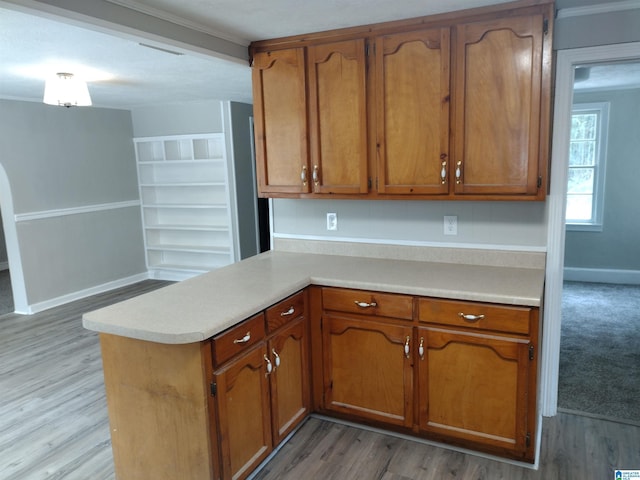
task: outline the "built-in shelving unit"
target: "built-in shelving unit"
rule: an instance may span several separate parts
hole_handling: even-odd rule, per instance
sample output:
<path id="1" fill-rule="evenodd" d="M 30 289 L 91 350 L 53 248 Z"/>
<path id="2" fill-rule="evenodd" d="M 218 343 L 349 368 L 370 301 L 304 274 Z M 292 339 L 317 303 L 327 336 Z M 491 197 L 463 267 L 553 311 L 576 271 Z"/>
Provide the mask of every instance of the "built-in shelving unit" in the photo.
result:
<path id="1" fill-rule="evenodd" d="M 135 138 L 136 153 L 147 266 L 152 278 L 171 280 L 181 280 L 235 262 L 233 223 L 231 215 L 231 196 L 224 134 L 188 135 Z"/>

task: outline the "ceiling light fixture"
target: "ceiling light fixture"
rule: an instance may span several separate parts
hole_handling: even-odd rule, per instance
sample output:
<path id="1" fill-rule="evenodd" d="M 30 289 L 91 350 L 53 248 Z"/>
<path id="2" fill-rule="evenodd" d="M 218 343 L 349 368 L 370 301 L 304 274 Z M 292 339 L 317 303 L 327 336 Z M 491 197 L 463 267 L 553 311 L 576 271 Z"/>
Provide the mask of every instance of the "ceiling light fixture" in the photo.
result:
<path id="1" fill-rule="evenodd" d="M 89 106 L 92 104 L 87 85 L 84 81 L 76 77 L 70 73 L 57 73 L 55 76 L 48 79 L 45 84 L 44 97 L 43 101 L 45 104 L 63 106 L 68 108 L 72 106 Z"/>

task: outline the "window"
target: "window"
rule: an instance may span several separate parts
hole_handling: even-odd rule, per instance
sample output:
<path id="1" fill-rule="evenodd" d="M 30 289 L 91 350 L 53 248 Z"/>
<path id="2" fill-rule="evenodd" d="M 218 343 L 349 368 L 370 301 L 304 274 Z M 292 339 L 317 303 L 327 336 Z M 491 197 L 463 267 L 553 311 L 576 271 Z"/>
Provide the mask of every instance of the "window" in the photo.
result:
<path id="1" fill-rule="evenodd" d="M 598 103 L 596 104 L 577 104 L 573 106 L 570 142 L 566 215 L 566 224 L 570 230 L 584 230 L 601 231 L 604 199 L 604 184 L 609 103 Z"/>

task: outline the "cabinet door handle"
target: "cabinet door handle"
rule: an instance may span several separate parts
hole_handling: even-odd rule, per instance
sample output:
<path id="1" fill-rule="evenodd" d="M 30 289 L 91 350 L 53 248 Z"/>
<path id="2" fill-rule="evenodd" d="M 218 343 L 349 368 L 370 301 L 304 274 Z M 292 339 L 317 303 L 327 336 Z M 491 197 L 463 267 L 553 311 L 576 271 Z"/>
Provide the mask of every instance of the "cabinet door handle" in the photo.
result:
<path id="1" fill-rule="evenodd" d="M 295 313 L 295 309 L 294 306 L 290 306 L 288 310 L 280 313 L 281 316 L 284 317 L 292 315 Z"/>
<path id="2" fill-rule="evenodd" d="M 250 341 L 251 337 L 250 331 L 249 330 L 243 337 L 239 339 L 234 339 L 233 343 L 236 344 L 242 344 L 246 343 Z"/>
<path id="3" fill-rule="evenodd" d="M 354 301 L 355 304 L 362 308 L 369 308 L 376 307 L 378 303 L 374 302 L 369 303 L 363 302 L 362 302 L 355 300 L 357 301 Z"/>
<path id="4" fill-rule="evenodd" d="M 458 161 L 456 165 L 455 175 L 456 177 L 456 184 L 460 184 L 461 183 L 462 167 L 462 162 L 460 161 Z"/>
<path id="5" fill-rule="evenodd" d="M 459 312 L 458 315 L 466 321 L 471 323 L 476 322 L 485 318 L 485 315 L 480 315 L 464 314 L 463 312 Z"/>
<path id="6" fill-rule="evenodd" d="M 313 168 L 313 172 L 312 175 L 313 181 L 316 186 L 319 184 L 319 170 L 317 165 L 316 164 Z"/>
<path id="7" fill-rule="evenodd" d="M 266 354 L 263 355 L 264 359 L 266 362 L 266 367 L 267 373 L 264 375 L 268 375 L 271 374 L 273 370 L 273 366 Z"/>
<path id="8" fill-rule="evenodd" d="M 419 356 L 421 360 L 424 360 L 424 337 L 420 337 L 419 352 Z"/>
<path id="9" fill-rule="evenodd" d="M 272 349 L 272 352 L 274 356 L 274 360 L 275 368 L 277 368 L 280 366 L 281 362 L 280 356 L 278 354 L 275 349 Z"/>
<path id="10" fill-rule="evenodd" d="M 308 185 L 307 184 L 307 168 L 306 166 L 302 166 L 301 176 L 301 180 L 304 186 Z"/>
<path id="11" fill-rule="evenodd" d="M 447 163 L 446 161 L 442 161 L 441 166 L 442 167 L 441 170 L 440 175 L 441 173 L 441 183 L 444 184 L 446 183 L 447 172 L 446 169 Z"/>
<path id="12" fill-rule="evenodd" d="M 408 336 L 406 336 L 406 338 L 404 346 L 404 353 L 406 358 L 409 358 L 410 356 L 410 347 L 409 345 L 410 341 L 410 337 Z"/>

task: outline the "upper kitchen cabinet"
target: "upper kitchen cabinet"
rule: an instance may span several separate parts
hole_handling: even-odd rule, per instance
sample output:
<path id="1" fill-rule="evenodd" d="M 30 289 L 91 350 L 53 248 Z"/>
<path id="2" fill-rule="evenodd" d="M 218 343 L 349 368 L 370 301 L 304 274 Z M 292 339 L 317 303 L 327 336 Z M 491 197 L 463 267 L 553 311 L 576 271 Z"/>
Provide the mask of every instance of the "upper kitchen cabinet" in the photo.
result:
<path id="1" fill-rule="evenodd" d="M 261 52 L 254 55 L 253 64 L 254 129 L 255 135 L 258 188 L 261 196 L 270 196 L 277 193 L 290 194 L 301 194 L 310 192 L 310 175 L 308 157 L 307 108 L 305 72 L 305 53 L 303 48 L 291 48 L 291 49 Z"/>
<path id="2" fill-rule="evenodd" d="M 450 36 L 448 27 L 404 33 L 386 35 L 375 38 L 375 90 L 377 153 L 377 192 L 384 194 L 448 194 L 449 130 Z"/>
<path id="3" fill-rule="evenodd" d="M 363 39 L 352 40 L 309 46 L 308 53 L 309 110 L 311 137 L 311 156 L 313 189 L 314 193 L 336 194 L 366 194 L 368 190 L 368 175 L 366 71 L 365 43 Z"/>
<path id="4" fill-rule="evenodd" d="M 548 182 L 551 95 L 553 3 L 546 0 L 524 0 L 457 12 L 257 42 L 249 47 L 253 60 L 259 187 L 262 196 L 361 198 L 382 199 L 492 200 L 545 200 Z M 297 61 L 286 77 L 291 83 L 268 77 L 268 69 L 279 66 L 265 57 L 294 55 Z M 286 151 L 291 161 L 282 159 L 276 150 Z"/>
<path id="5" fill-rule="evenodd" d="M 526 196 L 544 198 L 546 188 L 548 137 L 549 72 L 544 64 L 551 47 L 545 40 L 548 30 L 549 17 L 540 12 L 523 16 L 508 17 L 460 24 L 455 27 L 454 110 L 452 153 L 455 194 L 502 195 L 511 197 Z"/>

